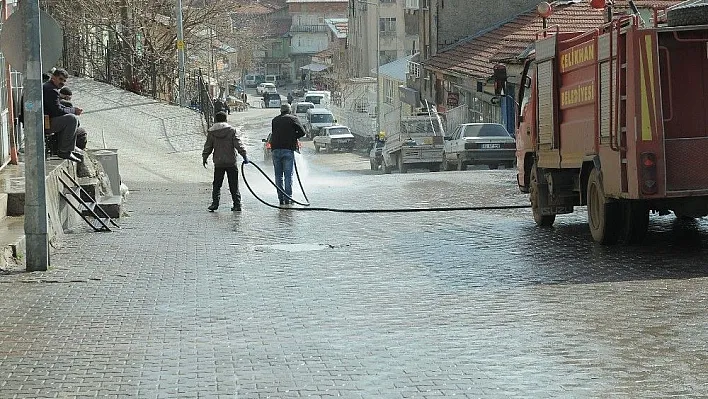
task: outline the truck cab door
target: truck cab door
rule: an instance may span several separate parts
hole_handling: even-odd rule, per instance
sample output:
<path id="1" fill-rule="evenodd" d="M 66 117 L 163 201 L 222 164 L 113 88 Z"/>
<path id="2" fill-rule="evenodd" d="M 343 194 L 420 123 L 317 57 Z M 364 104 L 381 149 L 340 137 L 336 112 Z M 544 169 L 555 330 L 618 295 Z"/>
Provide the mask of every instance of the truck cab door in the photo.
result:
<path id="1" fill-rule="evenodd" d="M 538 166 L 545 168 L 559 168 L 561 163 L 558 121 L 558 101 L 557 97 L 558 89 L 558 67 L 556 35 L 552 35 L 536 42 L 535 88 L 532 92 L 534 97 L 536 122 L 535 126 L 537 134 L 536 142 Z"/>

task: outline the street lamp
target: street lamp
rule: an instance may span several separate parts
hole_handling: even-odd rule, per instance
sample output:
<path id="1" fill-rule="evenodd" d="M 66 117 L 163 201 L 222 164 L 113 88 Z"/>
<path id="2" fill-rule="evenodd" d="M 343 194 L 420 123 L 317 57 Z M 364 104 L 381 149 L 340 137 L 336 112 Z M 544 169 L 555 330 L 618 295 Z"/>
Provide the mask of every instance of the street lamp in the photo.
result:
<path id="1" fill-rule="evenodd" d="M 376 31 L 376 110 L 377 108 L 376 117 L 376 132 L 375 136 L 377 138 L 381 131 L 381 114 L 380 87 L 381 83 L 380 78 L 380 29 L 381 31 L 380 22 L 380 1 L 374 2 L 359 0 L 357 1 L 360 3 L 376 6 L 376 19 L 375 23 Z M 367 18 L 368 16 L 368 10 L 367 12 Z"/>

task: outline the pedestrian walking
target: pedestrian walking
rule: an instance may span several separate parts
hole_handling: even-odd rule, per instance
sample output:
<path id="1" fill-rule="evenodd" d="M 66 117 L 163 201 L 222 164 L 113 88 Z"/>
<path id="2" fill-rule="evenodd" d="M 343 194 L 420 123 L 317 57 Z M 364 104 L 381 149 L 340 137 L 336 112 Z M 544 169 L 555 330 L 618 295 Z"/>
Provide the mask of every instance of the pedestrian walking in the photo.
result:
<path id="1" fill-rule="evenodd" d="M 292 105 L 292 103 L 294 99 L 292 92 L 289 92 L 287 96 L 287 101 L 289 105 Z"/>
<path id="2" fill-rule="evenodd" d="M 223 112 L 219 112 L 215 114 L 215 123 L 209 128 L 202 155 L 204 168 L 206 168 L 208 156 L 213 153 L 214 173 L 212 193 L 212 202 L 208 209 L 211 213 L 218 209 L 220 201 L 220 193 L 224 177 L 226 173 L 233 204 L 231 211 L 241 211 L 241 198 L 238 185 L 238 170 L 236 164 L 236 151 L 242 156 L 245 164 L 249 163 L 246 151 L 240 139 L 238 130 L 227 123 L 227 114 Z"/>
<path id="3" fill-rule="evenodd" d="M 271 146 L 272 161 L 273 161 L 276 185 L 279 189 L 277 193 L 280 205 L 289 205 L 292 201 L 287 197 L 292 197 L 292 177 L 294 165 L 294 153 L 298 148 L 297 144 L 299 139 L 305 135 L 304 129 L 296 116 L 291 114 L 291 105 L 282 103 L 280 115 L 275 117 L 272 121 Z"/>

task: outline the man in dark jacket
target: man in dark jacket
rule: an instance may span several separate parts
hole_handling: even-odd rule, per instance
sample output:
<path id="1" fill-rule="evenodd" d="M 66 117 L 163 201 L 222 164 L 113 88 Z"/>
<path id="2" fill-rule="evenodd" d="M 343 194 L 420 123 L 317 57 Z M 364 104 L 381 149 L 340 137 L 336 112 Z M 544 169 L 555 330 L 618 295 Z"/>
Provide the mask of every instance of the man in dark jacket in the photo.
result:
<path id="1" fill-rule="evenodd" d="M 305 132 L 297 117 L 291 114 L 291 107 L 288 103 L 281 105 L 281 114 L 272 120 L 271 149 L 275 175 L 275 181 L 278 188 L 277 192 L 280 205 L 287 205 L 291 203 L 292 191 L 292 177 L 294 165 L 294 153 L 298 148 L 298 139 L 304 136 Z"/>
<path id="2" fill-rule="evenodd" d="M 211 213 L 219 207 L 221 189 L 225 173 L 227 175 L 229 187 L 233 202 L 232 211 L 241 211 L 241 198 L 238 186 L 238 170 L 236 164 L 236 150 L 242 156 L 246 164 L 249 162 L 247 156 L 246 151 L 239 137 L 239 132 L 233 127 L 226 122 L 227 118 L 227 114 L 223 112 L 219 112 L 215 114 L 215 123 L 209 128 L 202 155 L 204 167 L 206 167 L 208 157 L 213 151 L 214 172 L 212 196 L 212 202 L 208 209 Z"/>
<path id="3" fill-rule="evenodd" d="M 78 126 L 78 117 L 84 110 L 78 107 L 67 107 L 60 102 L 60 89 L 64 87 L 68 78 L 68 73 L 63 69 L 59 68 L 53 71 L 51 77 L 43 86 L 43 103 L 44 115 L 48 115 L 50 119 L 50 131 L 56 135 L 57 139 L 57 155 L 61 158 L 67 159 L 77 162 L 83 162 L 83 155 L 78 152 L 74 152 L 76 148 L 76 130 Z"/>

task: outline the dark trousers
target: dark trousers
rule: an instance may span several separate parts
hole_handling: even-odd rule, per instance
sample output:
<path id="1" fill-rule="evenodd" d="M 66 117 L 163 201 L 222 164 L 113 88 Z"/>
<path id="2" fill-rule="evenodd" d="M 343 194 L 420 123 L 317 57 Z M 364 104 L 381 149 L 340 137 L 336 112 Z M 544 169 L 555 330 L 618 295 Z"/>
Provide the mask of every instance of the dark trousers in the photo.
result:
<path id="1" fill-rule="evenodd" d="M 236 166 L 222 167 L 214 166 L 214 175 L 212 196 L 213 202 L 219 203 L 220 193 L 225 173 L 228 179 L 229 188 L 234 206 L 241 206 L 241 198 L 238 185 L 238 170 Z"/>

